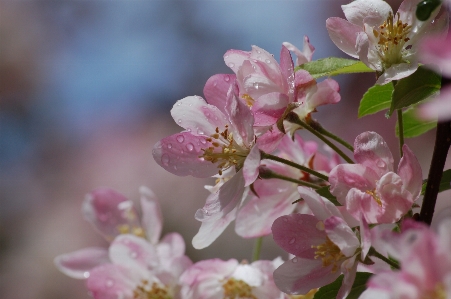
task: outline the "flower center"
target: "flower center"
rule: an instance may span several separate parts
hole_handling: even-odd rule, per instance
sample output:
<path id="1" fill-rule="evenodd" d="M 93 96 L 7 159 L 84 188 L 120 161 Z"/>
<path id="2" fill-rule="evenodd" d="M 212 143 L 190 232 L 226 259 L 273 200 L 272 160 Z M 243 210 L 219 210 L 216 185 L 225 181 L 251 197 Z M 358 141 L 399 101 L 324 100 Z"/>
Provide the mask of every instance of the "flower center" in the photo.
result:
<path id="1" fill-rule="evenodd" d="M 219 175 L 222 175 L 222 171 L 231 167 L 234 166 L 238 169 L 242 167 L 247 156 L 249 152 L 249 149 L 241 147 L 234 139 L 233 134 L 228 131 L 228 125 L 226 125 L 224 131 L 220 132 L 218 128 L 215 129 L 216 133 L 212 135 L 208 138 L 206 140 L 211 143 L 211 146 L 205 149 L 201 149 L 205 152 L 201 157 L 202 158 L 213 163 L 218 163 Z"/>
<path id="2" fill-rule="evenodd" d="M 391 65 L 400 63 L 404 62 L 403 57 L 404 46 L 406 42 L 410 40 L 407 36 L 410 33 L 412 26 L 402 22 L 399 18 L 401 17 L 399 13 L 396 14 L 396 20 L 391 11 L 385 22 L 377 28 L 373 28 L 373 32 L 375 36 L 379 40 L 378 43 L 379 55 L 385 69 L 389 68 Z"/>
<path id="3" fill-rule="evenodd" d="M 382 203 L 381 200 L 379 196 L 376 192 L 376 190 L 368 190 L 364 192 L 372 196 L 373 198 L 380 207 L 382 207 Z"/>
<path id="4" fill-rule="evenodd" d="M 251 108 L 253 105 L 255 101 L 249 94 L 242 94 L 241 96 L 245 102 L 247 106 Z"/>
<path id="5" fill-rule="evenodd" d="M 435 289 L 424 293 L 420 298 L 423 299 L 446 299 L 447 297 L 446 291 L 444 286 L 442 283 L 438 283 L 437 285 L 436 283 Z"/>
<path id="6" fill-rule="evenodd" d="M 257 299 L 252 293 L 252 288 L 245 282 L 241 280 L 237 280 L 233 278 L 229 278 L 223 285 L 224 293 L 224 299 Z"/>
<path id="7" fill-rule="evenodd" d="M 172 297 L 169 293 L 167 288 L 166 287 L 162 287 L 158 284 L 154 282 L 154 283 L 150 284 L 147 280 L 143 280 L 140 285 L 139 284 L 133 292 L 133 298 L 136 299 L 172 299 Z"/>
<path id="8" fill-rule="evenodd" d="M 346 258 L 341 252 L 338 246 L 334 243 L 326 236 L 326 241 L 322 244 L 316 246 L 312 246 L 312 248 L 316 248 L 315 255 L 315 259 L 321 258 L 323 267 L 326 267 L 330 265 L 333 265 L 331 272 L 333 273 L 337 271 L 339 267 L 340 262 Z"/>
<path id="9" fill-rule="evenodd" d="M 136 226 L 132 226 L 128 224 L 122 224 L 117 226 L 117 230 L 118 230 L 120 234 L 131 234 L 135 235 L 139 237 L 145 238 L 146 237 L 144 229 L 140 227 Z"/>

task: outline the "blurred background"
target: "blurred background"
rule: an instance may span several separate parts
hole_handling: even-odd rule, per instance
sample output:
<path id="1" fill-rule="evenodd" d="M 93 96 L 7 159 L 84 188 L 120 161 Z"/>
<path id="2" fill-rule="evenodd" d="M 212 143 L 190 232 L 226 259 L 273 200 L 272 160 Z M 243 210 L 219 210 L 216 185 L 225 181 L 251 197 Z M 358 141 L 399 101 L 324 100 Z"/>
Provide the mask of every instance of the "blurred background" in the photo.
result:
<path id="1" fill-rule="evenodd" d="M 58 272 L 52 263 L 55 256 L 89 246 L 108 246 L 83 219 L 80 210 L 85 194 L 99 186 L 108 186 L 137 201 L 139 197 L 138 188 L 142 185 L 150 187 L 160 199 L 165 219 L 164 232 L 179 231 L 187 242 L 187 253 L 195 261 L 212 257 L 250 259 L 254 240 L 242 240 L 234 234 L 233 225 L 206 250 L 194 250 L 190 242 L 201 224 L 194 219 L 194 212 L 204 204 L 207 193 L 203 186 L 213 181 L 177 177 L 161 169 L 152 159 L 151 149 L 158 140 L 181 130 L 170 117 L 170 109 L 177 100 L 190 95 L 201 95 L 205 81 L 215 73 L 232 73 L 223 63 L 223 54 L 230 49 L 250 50 L 251 45 L 258 45 L 278 57 L 282 42 L 288 41 L 301 48 L 305 34 L 316 48 L 314 59 L 332 56 L 345 57 L 328 38 L 325 22 L 329 16 L 343 16 L 340 5 L 350 2 L 342 0 L 252 1 L 94 0 L 64 1 L 0 0 L 0 297 L 6 299 L 89 298 L 83 282 L 71 279 Z M 366 130 L 373 130 L 382 134 L 397 154 L 397 141 L 394 135 L 394 117 L 386 121 L 383 112 L 357 120 L 358 103 L 363 94 L 375 81 L 373 74 L 337 77 L 341 87 L 342 102 L 330 107 L 321 107 L 314 117 L 326 127 L 352 143 L 356 135 Z M 430 132 L 421 138 L 406 141 L 422 160 L 423 172 L 427 172 L 435 132 Z M 262 258 L 272 259 L 279 255 L 286 257 L 274 244 L 270 236 L 263 240 Z M 395 10 L 401 1 L 392 1 Z M 305 139 L 315 139 L 304 133 Z"/>

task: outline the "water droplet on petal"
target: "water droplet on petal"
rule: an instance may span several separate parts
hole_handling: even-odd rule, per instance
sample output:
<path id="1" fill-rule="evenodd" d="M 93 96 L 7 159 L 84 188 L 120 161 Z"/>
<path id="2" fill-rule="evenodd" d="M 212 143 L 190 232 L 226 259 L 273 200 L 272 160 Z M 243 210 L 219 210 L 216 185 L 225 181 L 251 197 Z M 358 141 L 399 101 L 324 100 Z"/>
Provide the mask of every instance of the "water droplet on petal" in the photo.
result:
<path id="1" fill-rule="evenodd" d="M 172 148 L 172 144 L 170 142 L 168 145 L 167 143 L 167 148 L 170 149 Z"/>
<path id="2" fill-rule="evenodd" d="M 180 119 L 179 118 L 177 122 L 180 124 L 182 123 L 182 120 Z"/>
<path id="3" fill-rule="evenodd" d="M 267 58 L 265 62 L 269 64 L 272 62 L 268 59 Z"/>
<path id="4" fill-rule="evenodd" d="M 202 144 L 206 144 L 207 143 L 205 139 L 200 139 L 200 141 Z"/>
<path id="5" fill-rule="evenodd" d="M 131 253 L 130 251 L 130 256 L 132 259 L 136 259 L 138 255 L 138 253 L 133 251 Z"/>
<path id="6" fill-rule="evenodd" d="M 383 160 L 378 160 L 376 164 L 378 167 L 383 168 L 387 165 L 386 164 Z"/>
<path id="7" fill-rule="evenodd" d="M 224 78 L 225 81 L 228 82 L 230 81 L 230 76 L 228 75 L 227 74 Z"/>
<path id="8" fill-rule="evenodd" d="M 229 66 L 231 68 L 232 68 L 236 65 L 233 63 L 229 63 L 228 67 Z"/>
<path id="9" fill-rule="evenodd" d="M 297 263 L 298 261 L 298 257 L 297 259 L 296 257 L 292 259 L 293 264 L 294 263 Z"/>
<path id="10" fill-rule="evenodd" d="M 190 151 L 192 151 L 194 149 L 194 145 L 192 143 L 188 143 L 186 146 L 186 148 Z"/>
<path id="11" fill-rule="evenodd" d="M 86 272 L 83 273 L 83 277 L 87 279 L 88 277 L 89 279 L 90 273 L 86 271 Z"/>
<path id="12" fill-rule="evenodd" d="M 253 87 L 258 90 L 259 88 L 259 83 L 255 82 L 254 84 L 253 82 Z"/>
<path id="13" fill-rule="evenodd" d="M 297 239 L 293 238 L 289 241 L 289 244 L 293 244 L 296 240 Z"/>
<path id="14" fill-rule="evenodd" d="M 164 166 L 168 166 L 169 164 L 170 159 L 168 154 L 163 154 L 161 158 L 161 161 Z"/>
<path id="15" fill-rule="evenodd" d="M 176 138 L 176 139 L 179 143 L 183 143 L 184 141 L 184 136 L 182 135 L 178 135 Z"/>
<path id="16" fill-rule="evenodd" d="M 197 132 L 197 134 L 202 135 L 204 135 L 204 132 L 200 129 L 198 129 Z"/>

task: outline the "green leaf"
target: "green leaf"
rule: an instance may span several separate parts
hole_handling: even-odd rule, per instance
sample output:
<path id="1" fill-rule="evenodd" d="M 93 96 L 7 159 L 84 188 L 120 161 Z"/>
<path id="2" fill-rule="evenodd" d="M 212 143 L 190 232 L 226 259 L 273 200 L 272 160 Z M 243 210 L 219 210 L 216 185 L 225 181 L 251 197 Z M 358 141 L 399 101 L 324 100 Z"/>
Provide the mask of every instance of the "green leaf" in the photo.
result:
<path id="1" fill-rule="evenodd" d="M 439 192 L 442 192 L 451 189 L 451 169 L 449 169 L 443 172 L 439 187 Z M 427 180 L 424 180 L 422 187 L 421 195 L 424 195 L 426 188 L 426 186 Z"/>
<path id="2" fill-rule="evenodd" d="M 341 206 L 341 205 L 337 200 L 335 196 L 330 193 L 330 186 L 325 186 L 320 188 L 316 190 L 315 190 L 319 195 L 326 198 L 330 201 L 336 206 Z"/>
<path id="3" fill-rule="evenodd" d="M 330 284 L 320 288 L 316 294 L 315 293 L 314 299 L 332 299 L 336 297 L 341 286 L 342 285 L 343 275 L 340 275 L 334 282 Z M 366 288 L 366 284 L 368 280 L 372 275 L 372 273 L 361 272 L 357 272 L 356 277 L 354 282 L 350 293 L 347 297 L 347 299 L 357 299 Z"/>
<path id="4" fill-rule="evenodd" d="M 358 60 L 349 59 L 333 57 L 330 57 L 305 63 L 295 68 L 295 72 L 296 71 L 303 69 L 309 72 L 312 77 L 316 79 L 321 77 L 328 76 L 335 76 L 341 74 L 352 73 L 373 72 L 375 71 L 365 65 L 365 64 Z"/>
<path id="5" fill-rule="evenodd" d="M 398 81 L 394 88 L 392 104 L 391 105 L 389 115 L 390 115 L 397 109 L 408 107 L 425 99 L 438 92 L 441 86 L 441 76 L 424 66 L 420 66 L 415 73 Z"/>
<path id="6" fill-rule="evenodd" d="M 373 114 L 382 110 L 389 109 L 391 104 L 392 99 L 392 95 L 394 88 L 392 82 L 384 85 L 376 85 L 368 89 L 368 90 L 364 95 L 360 103 L 358 114 L 358 118 L 368 115 Z"/>
<path id="7" fill-rule="evenodd" d="M 412 108 L 403 112 L 403 120 L 404 138 L 411 138 L 416 137 L 423 134 L 437 126 L 437 120 L 431 121 L 426 121 L 419 119 L 416 115 L 416 109 Z M 397 122 L 395 128 L 396 132 L 396 136 L 399 136 L 399 128 Z"/>

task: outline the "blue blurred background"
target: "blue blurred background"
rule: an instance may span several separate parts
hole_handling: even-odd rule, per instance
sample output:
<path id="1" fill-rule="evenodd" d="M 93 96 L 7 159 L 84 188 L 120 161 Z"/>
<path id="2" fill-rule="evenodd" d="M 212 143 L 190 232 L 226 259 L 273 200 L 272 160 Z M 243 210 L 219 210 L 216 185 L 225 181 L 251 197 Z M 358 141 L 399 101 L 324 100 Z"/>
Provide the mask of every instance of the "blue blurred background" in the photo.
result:
<path id="1" fill-rule="evenodd" d="M 0 297 L 15 299 L 89 298 L 82 282 L 65 277 L 54 268 L 52 261 L 56 255 L 89 246 L 108 246 L 81 217 L 80 206 L 85 194 L 98 186 L 109 186 L 135 200 L 139 199 L 138 186 L 149 186 L 160 198 L 165 218 L 164 232 L 179 231 L 186 240 L 188 254 L 195 260 L 212 257 L 250 259 L 253 240 L 242 241 L 233 233 L 233 226 L 209 248 L 199 251 L 192 249 L 191 240 L 200 225 L 194 218 L 194 211 L 203 206 L 207 193 L 202 186 L 212 182 L 174 176 L 159 168 L 151 157 L 152 145 L 160 139 L 181 130 L 172 121 L 169 111 L 175 101 L 189 95 L 202 95 L 203 84 L 215 73 L 232 73 L 223 63 L 223 54 L 230 49 L 248 50 L 255 44 L 274 54 L 277 60 L 282 42 L 288 41 L 301 48 L 305 34 L 316 48 L 314 59 L 330 56 L 346 57 L 330 42 L 324 22 L 330 16 L 343 16 L 340 5 L 350 2 L 342 0 L 250 1 L 97 0 L 61 1 L 1 0 L 0 5 Z M 386 121 L 382 113 L 357 121 L 358 102 L 365 90 L 375 82 L 372 74 L 336 78 L 341 85 L 342 102 L 332 107 L 321 107 L 314 118 L 352 142 L 357 134 L 369 129 L 388 132 L 387 140 L 396 153 L 397 145 L 393 132 L 394 118 Z M 274 258 L 281 254 L 269 237 L 264 240 L 263 258 Z M 408 141 L 420 156 L 430 157 L 431 149 L 416 141 Z M 425 138 L 430 141 L 433 135 L 429 134 Z M 401 1 L 392 1 L 395 7 Z"/>

